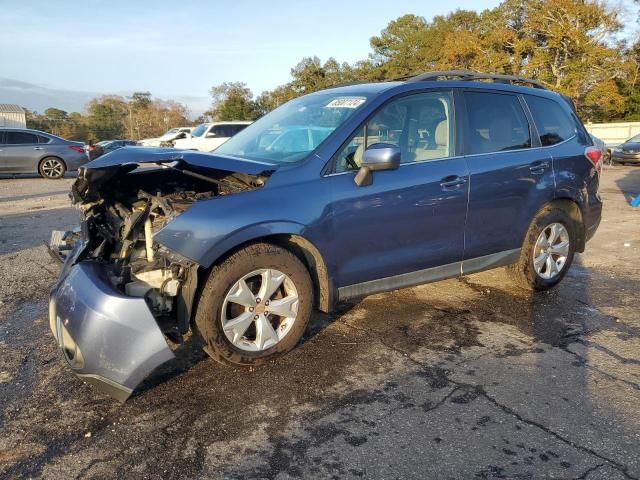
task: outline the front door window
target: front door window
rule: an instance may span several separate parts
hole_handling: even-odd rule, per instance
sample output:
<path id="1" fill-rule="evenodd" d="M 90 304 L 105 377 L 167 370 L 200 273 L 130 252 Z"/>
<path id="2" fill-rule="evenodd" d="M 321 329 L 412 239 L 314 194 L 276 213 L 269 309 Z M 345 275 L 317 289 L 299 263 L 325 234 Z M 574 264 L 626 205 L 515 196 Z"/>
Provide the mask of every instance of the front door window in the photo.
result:
<path id="1" fill-rule="evenodd" d="M 357 131 L 348 144 L 337 154 L 335 172 L 356 170 L 360 167 L 364 150 L 377 143 L 397 144 L 401 151 L 401 163 L 421 162 L 449 157 L 453 155 L 452 102 L 450 92 L 430 92 L 402 97 L 391 102 L 382 108 L 363 126 Z"/>

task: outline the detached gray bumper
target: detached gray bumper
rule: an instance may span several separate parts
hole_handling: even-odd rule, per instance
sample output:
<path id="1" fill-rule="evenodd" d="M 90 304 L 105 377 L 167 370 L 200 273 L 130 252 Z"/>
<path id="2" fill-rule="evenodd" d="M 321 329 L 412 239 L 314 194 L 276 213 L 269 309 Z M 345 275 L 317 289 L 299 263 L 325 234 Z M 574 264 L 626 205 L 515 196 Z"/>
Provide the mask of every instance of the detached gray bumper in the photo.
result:
<path id="1" fill-rule="evenodd" d="M 125 401 L 141 381 L 154 369 L 174 356 L 143 298 L 128 297 L 115 290 L 103 277 L 101 265 L 92 261 L 84 261 L 72 266 L 68 265 L 70 258 L 63 268 L 61 277 L 51 293 L 49 312 L 50 326 L 66 361 L 76 374 L 99 389 L 121 401 Z"/>

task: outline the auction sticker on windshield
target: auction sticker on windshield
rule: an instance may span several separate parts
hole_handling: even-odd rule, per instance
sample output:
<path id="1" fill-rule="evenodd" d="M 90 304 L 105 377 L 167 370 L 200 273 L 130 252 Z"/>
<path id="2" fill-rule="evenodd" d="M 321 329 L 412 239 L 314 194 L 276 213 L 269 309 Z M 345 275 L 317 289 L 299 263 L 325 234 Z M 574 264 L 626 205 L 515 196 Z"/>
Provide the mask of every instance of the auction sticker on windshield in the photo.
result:
<path id="1" fill-rule="evenodd" d="M 358 107 L 363 104 L 367 100 L 363 97 L 339 97 L 334 99 L 326 105 L 326 108 L 350 108 L 354 109 Z"/>

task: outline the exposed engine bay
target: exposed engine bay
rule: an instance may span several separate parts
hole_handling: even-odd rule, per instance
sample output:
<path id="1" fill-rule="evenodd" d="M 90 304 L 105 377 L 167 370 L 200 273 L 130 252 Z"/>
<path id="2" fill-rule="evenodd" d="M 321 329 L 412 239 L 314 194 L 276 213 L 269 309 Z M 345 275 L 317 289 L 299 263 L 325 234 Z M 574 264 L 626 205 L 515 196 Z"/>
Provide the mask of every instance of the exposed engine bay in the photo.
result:
<path id="1" fill-rule="evenodd" d="M 79 239 L 85 244 L 79 260 L 91 260 L 101 263 L 110 284 L 125 296 L 143 297 L 162 330 L 167 336 L 177 339 L 189 329 L 193 299 L 196 291 L 199 266 L 193 261 L 167 249 L 153 240 L 153 235 L 174 218 L 189 209 L 194 202 L 260 188 L 268 177 L 193 166 L 179 160 L 145 165 L 129 164 L 99 168 L 82 168 L 72 187 L 71 200 L 82 211 L 82 227 L 80 232 L 67 232 L 62 243 L 68 244 Z"/>

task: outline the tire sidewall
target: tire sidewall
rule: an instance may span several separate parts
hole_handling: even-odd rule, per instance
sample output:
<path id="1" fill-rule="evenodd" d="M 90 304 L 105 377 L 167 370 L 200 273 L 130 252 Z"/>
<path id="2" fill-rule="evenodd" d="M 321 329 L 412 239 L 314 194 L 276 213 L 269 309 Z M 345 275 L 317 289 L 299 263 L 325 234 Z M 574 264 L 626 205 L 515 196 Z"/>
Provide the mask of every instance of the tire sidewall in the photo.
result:
<path id="1" fill-rule="evenodd" d="M 522 261 L 524 268 L 524 273 L 529 283 L 537 290 L 546 290 L 558 284 L 564 277 L 571 266 L 574 257 L 577 238 L 575 222 L 566 211 L 560 208 L 549 208 L 540 213 L 531 224 L 524 243 L 525 247 L 522 253 Z M 537 240 L 543 230 L 553 223 L 561 223 L 566 229 L 569 236 L 570 246 L 568 255 L 564 265 L 560 273 L 556 276 L 550 279 L 545 279 L 541 277 L 536 273 L 533 261 L 533 254 Z"/>
<path id="2" fill-rule="evenodd" d="M 311 314 L 313 297 L 311 280 L 307 270 L 297 257 L 285 249 L 267 244 L 256 244 L 239 251 L 232 255 L 219 265 L 213 268 L 201 293 L 196 312 L 195 321 L 198 331 L 203 338 L 208 348 L 208 353 L 215 359 L 224 363 L 251 365 L 264 363 L 287 352 L 296 346 L 303 334 Z M 239 349 L 230 342 L 223 330 L 221 316 L 223 303 L 228 292 L 237 281 L 248 273 L 263 268 L 276 269 L 287 275 L 295 285 L 299 299 L 297 316 L 293 326 L 282 340 L 268 349 L 261 352 L 252 352 Z"/>

